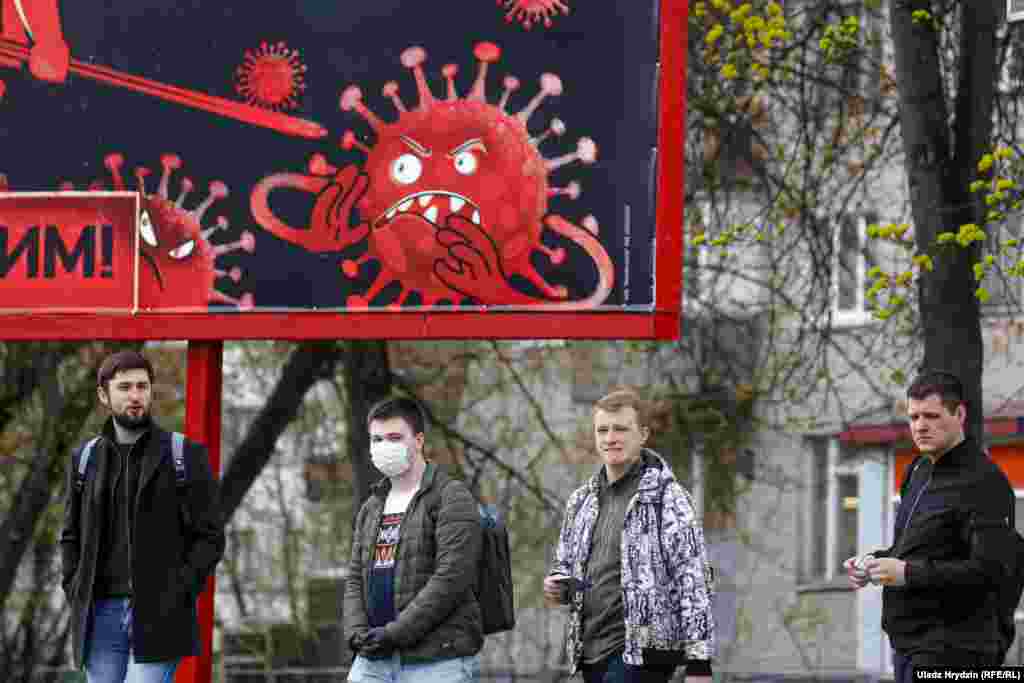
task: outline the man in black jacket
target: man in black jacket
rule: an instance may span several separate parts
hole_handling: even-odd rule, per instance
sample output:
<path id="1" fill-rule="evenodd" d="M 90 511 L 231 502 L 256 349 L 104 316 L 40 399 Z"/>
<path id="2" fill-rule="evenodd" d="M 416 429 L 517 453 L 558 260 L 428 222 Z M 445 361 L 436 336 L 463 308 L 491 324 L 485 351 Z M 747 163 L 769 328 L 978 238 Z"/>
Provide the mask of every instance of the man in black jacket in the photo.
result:
<path id="1" fill-rule="evenodd" d="M 914 668 L 922 666 L 998 666 L 1000 649 L 998 589 L 1008 572 L 1004 552 L 1008 548 L 1014 510 L 1013 491 L 1004 473 L 980 450 L 976 442 L 964 434 L 967 411 L 961 381 L 951 373 L 927 371 L 918 376 L 908 389 L 908 414 L 913 442 L 921 454 L 909 467 L 903 481 L 892 547 L 844 562 L 852 586 L 859 589 L 870 583 L 883 585 L 883 625 L 892 645 L 896 683 L 912 682 Z"/>
<path id="2" fill-rule="evenodd" d="M 185 440 L 183 452 L 186 478 L 179 488 L 172 456 L 171 434 L 157 427 L 151 419 L 153 369 L 147 359 L 135 351 L 123 351 L 106 358 L 98 372 L 98 399 L 112 413 L 90 451 L 84 480 L 78 479 L 82 448 L 76 450 L 68 467 L 67 496 L 61 537 L 63 589 L 70 603 L 74 666 L 85 669 L 88 683 L 168 683 L 181 657 L 199 654 L 200 646 L 195 601 L 224 551 L 225 539 L 219 509 L 217 491 L 204 446 Z"/>

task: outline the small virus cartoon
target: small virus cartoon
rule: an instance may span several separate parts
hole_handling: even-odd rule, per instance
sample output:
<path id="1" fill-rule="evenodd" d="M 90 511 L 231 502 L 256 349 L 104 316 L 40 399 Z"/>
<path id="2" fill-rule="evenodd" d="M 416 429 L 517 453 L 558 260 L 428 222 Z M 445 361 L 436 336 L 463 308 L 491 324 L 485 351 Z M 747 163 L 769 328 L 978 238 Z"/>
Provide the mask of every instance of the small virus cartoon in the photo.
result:
<path id="1" fill-rule="evenodd" d="M 207 211 L 213 203 L 228 196 L 228 188 L 223 182 L 215 180 L 209 184 L 209 195 L 191 210 L 184 208 L 186 199 L 195 186 L 190 178 L 181 178 L 179 196 L 173 200 L 169 198 L 171 175 L 182 167 L 182 159 L 175 154 L 164 154 L 161 158 L 162 172 L 155 195 L 147 193 L 146 179 L 152 172 L 146 167 L 137 167 L 134 171 L 137 189 L 141 197 L 139 232 L 142 242 L 140 255 L 149 268 L 141 270 L 153 277 L 140 279 L 140 305 L 145 308 L 206 308 L 210 303 L 231 304 L 243 309 L 253 308 L 253 298 L 251 293 L 235 298 L 216 290 L 216 278 L 226 277 L 237 283 L 242 279 L 242 270 L 236 266 L 226 271 L 216 268 L 215 261 L 220 255 L 239 250 L 251 253 L 254 249 L 254 235 L 245 230 L 236 242 L 214 245 L 209 240 L 213 233 L 226 230 L 230 225 L 225 217 L 218 217 L 212 227 L 203 228 L 203 220 Z M 104 157 L 104 164 L 111 174 L 115 191 L 128 189 L 122 172 L 124 156 L 114 152 Z M 102 189 L 103 183 L 98 181 L 90 184 L 90 189 Z M 60 189 L 73 189 L 66 182 Z"/>
<path id="2" fill-rule="evenodd" d="M 552 17 L 556 17 L 560 11 L 564 16 L 569 14 L 569 6 L 561 0 L 497 0 L 497 6 L 508 9 L 505 18 L 507 22 L 519 21 L 527 31 L 536 23 L 542 22 L 546 28 L 550 28 L 553 22 Z"/>
<path id="3" fill-rule="evenodd" d="M 293 109 L 298 106 L 298 98 L 306 88 L 304 77 L 307 67 L 301 62 L 299 51 L 295 49 L 289 49 L 283 41 L 273 45 L 263 42 L 257 50 L 245 50 L 243 63 L 236 70 L 236 91 L 248 104 L 279 111 Z"/>
<path id="4" fill-rule="evenodd" d="M 410 110 L 400 98 L 396 81 L 384 84 L 382 93 L 398 111 L 398 120 L 387 124 L 364 105 L 362 89 L 353 85 L 344 90 L 340 99 L 341 110 L 358 112 L 377 135 L 372 149 L 349 130 L 342 138 L 342 148 L 363 150 L 367 158 L 361 172 L 349 166 L 339 171 L 318 154 L 309 163 L 310 176 L 280 173 L 260 181 L 252 193 L 252 213 L 259 223 L 276 235 L 315 251 L 342 250 L 366 238 L 369 246 L 361 257 L 341 262 L 343 276 L 354 280 L 364 274 L 363 264 L 375 259 L 383 266 L 365 294 L 348 297 L 349 307 L 366 307 L 393 281 L 403 286 L 396 305 L 403 305 L 415 291 L 424 307 L 459 298 L 484 304 L 542 304 L 562 308 L 584 308 L 602 303 L 611 289 L 614 268 L 597 237 L 597 221 L 589 215 L 578 225 L 548 211 L 548 201 L 556 197 L 579 198 L 580 184 L 572 181 L 564 187 L 549 187 L 548 174 L 573 162 L 594 163 L 598 146 L 587 137 L 578 140 L 575 152 L 545 160 L 537 149 L 547 139 L 565 134 L 564 122 L 554 118 L 544 133 L 531 137 L 526 124 L 546 97 L 562 94 L 562 79 L 548 72 L 540 76 L 540 90 L 523 109 L 511 115 L 505 108 L 520 85 L 518 79 L 507 75 L 498 105 L 487 103 L 485 90 L 488 67 L 500 58 L 500 49 L 492 43 L 479 43 L 473 52 L 480 63 L 476 79 L 464 99 L 456 91 L 457 65 L 447 64 L 441 71 L 447 83 L 445 100 L 435 98 L 424 75 L 425 49 L 413 46 L 401 53 L 401 63 L 413 72 L 419 95 L 419 107 Z M 545 228 L 585 250 L 598 269 L 599 281 L 595 291 L 583 301 L 568 302 L 566 287 L 551 285 L 535 268 L 531 257 L 539 251 L 556 267 L 566 261 L 565 247 L 548 247 L 541 238 Z M 294 229 L 273 215 L 269 207 L 268 193 L 279 186 L 300 189 L 318 195 L 310 229 Z M 509 277 L 521 274 L 540 292 L 541 300 L 511 287 Z M 358 208 L 359 224 L 349 228 L 349 214 Z"/>

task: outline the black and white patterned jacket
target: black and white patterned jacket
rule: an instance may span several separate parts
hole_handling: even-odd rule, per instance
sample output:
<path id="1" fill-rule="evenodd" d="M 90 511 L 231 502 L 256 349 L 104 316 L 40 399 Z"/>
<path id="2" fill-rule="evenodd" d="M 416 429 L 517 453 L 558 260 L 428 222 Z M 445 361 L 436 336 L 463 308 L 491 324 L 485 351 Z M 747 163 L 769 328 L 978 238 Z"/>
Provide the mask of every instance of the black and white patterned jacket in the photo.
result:
<path id="1" fill-rule="evenodd" d="M 712 613 L 713 571 L 707 557 L 703 531 L 695 514 L 691 496 L 676 480 L 671 469 L 659 455 L 648 449 L 644 449 L 646 465 L 635 496 L 629 501 L 625 516 L 621 559 L 626 635 L 623 660 L 630 665 L 644 665 L 644 656 L 653 657 L 658 650 L 679 653 L 684 660 L 710 660 L 714 646 L 714 621 Z M 570 496 L 551 572 L 583 578 L 592 545 L 592 533 L 598 516 L 599 472 Z M 582 653 L 581 630 L 583 592 L 578 590 L 571 601 L 566 644 L 573 675 L 579 669 Z"/>

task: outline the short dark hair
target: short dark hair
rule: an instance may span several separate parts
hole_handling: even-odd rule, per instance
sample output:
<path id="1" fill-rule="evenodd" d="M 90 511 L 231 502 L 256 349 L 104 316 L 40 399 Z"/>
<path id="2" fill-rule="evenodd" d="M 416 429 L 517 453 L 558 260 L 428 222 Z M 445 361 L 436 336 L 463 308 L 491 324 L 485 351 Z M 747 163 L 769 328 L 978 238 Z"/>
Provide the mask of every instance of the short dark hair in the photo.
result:
<path id="1" fill-rule="evenodd" d="M 608 412 L 617 412 L 622 409 L 631 407 L 635 410 L 638 426 L 644 426 L 648 424 L 649 416 L 649 411 L 646 403 L 637 391 L 628 387 L 622 387 L 614 390 L 602 397 L 595 403 L 593 411 L 596 415 L 597 410 Z"/>
<path id="2" fill-rule="evenodd" d="M 370 408 L 367 418 L 367 428 L 373 420 L 385 420 L 397 417 L 401 418 L 409 425 L 414 435 L 425 432 L 425 419 L 424 412 L 418 402 L 408 397 L 392 397 L 380 401 Z"/>
<path id="3" fill-rule="evenodd" d="M 963 404 L 967 408 L 963 385 L 959 377 L 951 372 L 933 369 L 925 369 L 920 372 L 907 389 L 907 397 L 916 400 L 923 400 L 932 395 L 938 395 L 942 403 L 949 413 L 953 413 L 959 405 Z"/>
<path id="4" fill-rule="evenodd" d="M 120 372 L 139 369 L 145 370 L 151 383 L 154 381 L 154 372 L 152 363 L 139 352 L 134 350 L 123 350 L 109 355 L 100 366 L 97 373 L 97 386 L 109 392 L 109 382 Z"/>

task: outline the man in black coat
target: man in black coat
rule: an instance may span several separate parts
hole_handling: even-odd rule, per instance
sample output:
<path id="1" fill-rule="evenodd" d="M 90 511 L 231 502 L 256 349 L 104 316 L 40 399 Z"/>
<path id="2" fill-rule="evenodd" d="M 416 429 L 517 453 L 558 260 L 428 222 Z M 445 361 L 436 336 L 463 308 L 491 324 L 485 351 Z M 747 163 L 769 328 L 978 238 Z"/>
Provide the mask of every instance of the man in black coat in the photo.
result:
<path id="1" fill-rule="evenodd" d="M 954 374 L 927 370 L 917 377 L 908 390 L 908 414 L 912 439 L 921 454 L 909 467 L 903 481 L 892 547 L 844 562 L 852 587 L 860 589 L 869 583 L 883 585 L 883 625 L 892 645 L 896 683 L 910 683 L 915 668 L 923 666 L 1000 666 L 999 590 L 1008 570 L 1006 551 L 1010 547 L 1014 510 L 1014 494 L 1005 475 L 964 432 L 967 413 L 962 384 Z"/>
<path id="2" fill-rule="evenodd" d="M 78 479 L 82 447 L 76 450 L 68 467 L 66 506 L 60 539 L 63 567 L 62 586 L 71 608 L 74 666 L 85 669 L 89 683 L 163 683 L 170 681 L 181 657 L 200 654 L 200 645 L 195 601 L 224 552 L 225 541 L 216 486 L 204 446 L 185 440 L 183 450 L 185 479 L 179 487 L 172 455 L 171 434 L 155 425 L 151 417 L 153 370 L 147 359 L 135 351 L 123 351 L 106 358 L 98 372 L 98 399 L 112 413 L 90 451 L 84 480 Z"/>

